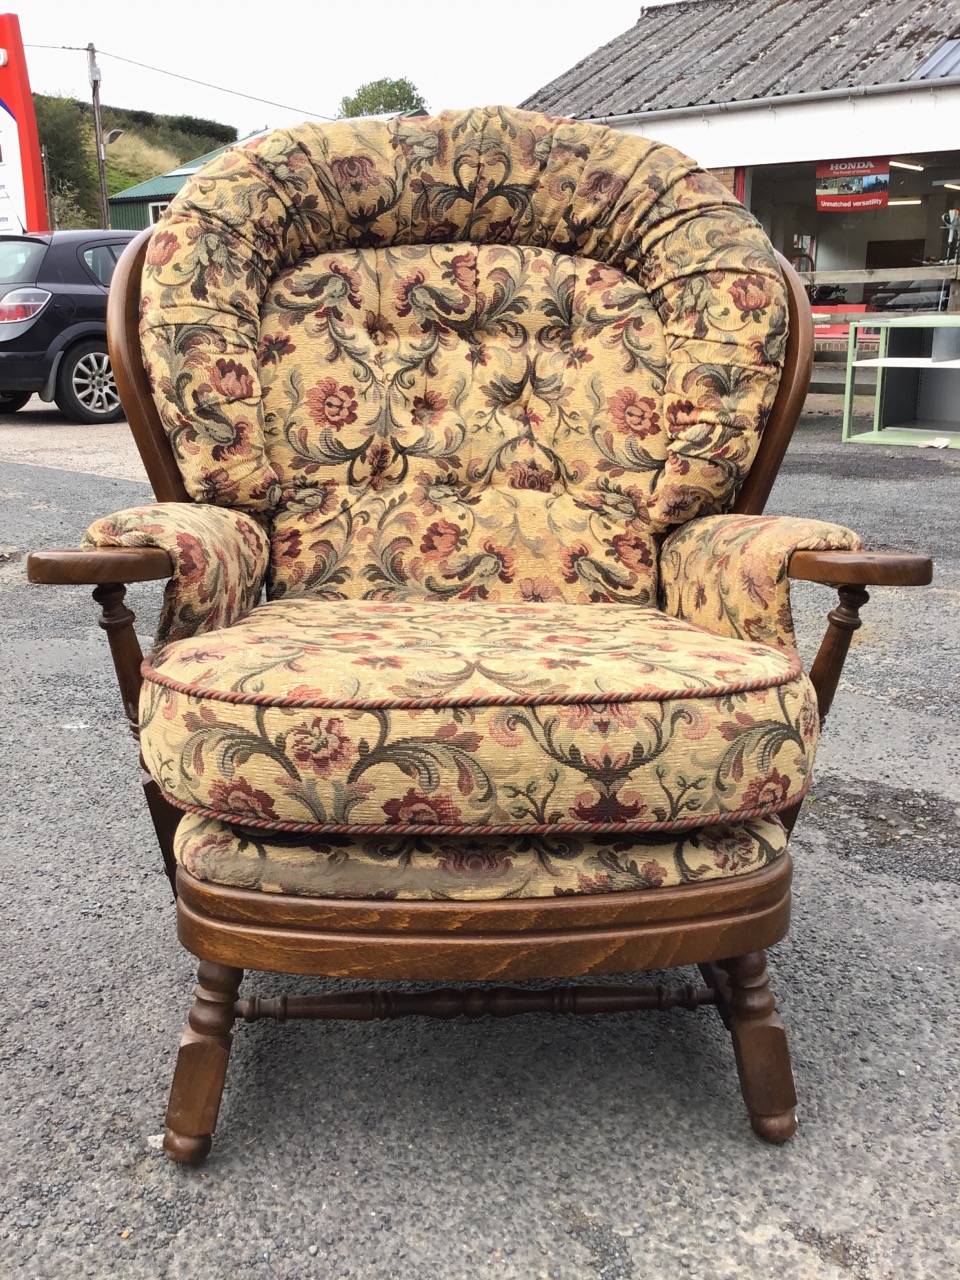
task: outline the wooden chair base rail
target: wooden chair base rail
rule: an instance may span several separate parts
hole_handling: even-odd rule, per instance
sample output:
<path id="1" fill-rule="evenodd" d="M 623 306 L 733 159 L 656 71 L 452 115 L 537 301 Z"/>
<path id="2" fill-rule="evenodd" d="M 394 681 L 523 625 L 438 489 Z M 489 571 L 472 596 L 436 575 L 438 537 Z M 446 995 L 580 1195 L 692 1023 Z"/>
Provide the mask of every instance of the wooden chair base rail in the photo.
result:
<path id="1" fill-rule="evenodd" d="M 588 985 L 560 986 L 544 990 L 502 987 L 464 989 L 444 988 L 418 993 L 379 991 L 311 996 L 247 997 L 234 1002 L 234 1015 L 249 1023 L 265 1018 L 283 1022 L 292 1019 L 339 1019 L 368 1021 L 418 1016 L 447 1020 L 457 1018 L 507 1017 L 532 1013 L 579 1016 L 645 1010 L 694 1009 L 717 1001 L 715 989 L 686 984 L 682 986 L 647 985 L 617 986 Z"/>
<path id="2" fill-rule="evenodd" d="M 763 950 L 700 966 L 707 986 L 599 985 L 566 985 L 544 989 L 493 987 L 462 989 L 445 988 L 424 992 L 376 991 L 297 997 L 238 997 L 243 969 L 202 959 L 187 1028 L 181 1041 L 166 1118 L 165 1151 L 174 1162 L 198 1165 L 210 1150 L 222 1099 L 235 1019 L 253 1022 L 265 1017 L 282 1022 L 292 1018 L 369 1020 L 421 1016 L 445 1019 L 513 1016 L 528 1013 L 587 1015 L 645 1009 L 695 1009 L 701 1005 L 716 1005 L 733 1043 L 741 1090 L 754 1132 L 765 1141 L 780 1145 L 796 1131 L 796 1096 L 785 1030 L 776 1012 Z"/>

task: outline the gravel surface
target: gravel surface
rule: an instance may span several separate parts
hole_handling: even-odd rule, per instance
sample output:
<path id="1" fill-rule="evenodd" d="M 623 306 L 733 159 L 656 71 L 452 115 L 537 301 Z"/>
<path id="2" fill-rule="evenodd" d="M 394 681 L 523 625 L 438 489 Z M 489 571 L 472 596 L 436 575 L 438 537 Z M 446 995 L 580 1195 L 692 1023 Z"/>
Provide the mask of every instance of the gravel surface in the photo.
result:
<path id="1" fill-rule="evenodd" d="M 92 517 L 147 499 L 124 427 L 102 429 L 102 439 L 29 412 L 0 421 L 0 717 L 5 784 L 0 802 L 0 877 L 8 904 L 0 1017 L 0 1277 L 423 1280 L 486 1276 L 502 1280 L 741 1280 L 918 1280 L 959 1276 L 956 1027 L 958 948 L 960 536 L 957 453 L 840 445 L 836 418 L 804 419 L 769 509 L 844 520 L 876 546 L 933 551 L 938 567 L 930 590 L 878 590 L 867 610 L 821 749 L 817 784 L 794 835 L 797 884 L 793 930 L 772 956 L 774 987 L 789 1030 L 800 1099 L 800 1133 L 783 1149 L 753 1139 L 738 1094 L 731 1046 L 714 1012 L 443 1023 L 410 1019 L 391 1024 L 262 1024 L 238 1029 L 215 1150 L 201 1172 L 173 1167 L 158 1150 L 165 1100 L 194 970 L 175 938 L 173 911 L 137 782 L 135 758 L 87 590 L 30 587 L 23 578 L 28 549 L 73 544 Z M 833 593 L 800 583 L 795 606 L 801 632 L 814 636 Z M 156 613 L 156 585 L 129 591 L 146 634 Z M 321 984 L 253 975 L 250 991 L 316 990 Z"/>

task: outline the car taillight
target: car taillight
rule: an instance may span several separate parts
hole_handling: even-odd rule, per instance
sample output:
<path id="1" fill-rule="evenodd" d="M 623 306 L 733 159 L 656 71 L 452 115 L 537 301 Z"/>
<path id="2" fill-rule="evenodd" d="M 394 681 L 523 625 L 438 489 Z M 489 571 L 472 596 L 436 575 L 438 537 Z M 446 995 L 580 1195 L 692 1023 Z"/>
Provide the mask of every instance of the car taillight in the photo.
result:
<path id="1" fill-rule="evenodd" d="M 29 320 L 38 315 L 52 295 L 45 290 L 34 288 L 21 288 L 13 290 L 0 298 L 0 324 Z"/>

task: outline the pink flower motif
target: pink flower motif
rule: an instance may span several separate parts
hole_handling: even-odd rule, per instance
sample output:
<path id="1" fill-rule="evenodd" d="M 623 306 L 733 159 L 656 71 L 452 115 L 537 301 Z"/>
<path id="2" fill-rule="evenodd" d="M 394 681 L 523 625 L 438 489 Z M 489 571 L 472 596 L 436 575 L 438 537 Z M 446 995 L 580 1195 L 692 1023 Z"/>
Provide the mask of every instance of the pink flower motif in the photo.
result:
<path id="1" fill-rule="evenodd" d="M 790 794 L 790 778 L 773 769 L 769 774 L 750 783 L 744 794 L 742 806 L 744 809 L 783 807 Z"/>
<path id="2" fill-rule="evenodd" d="M 153 234 L 150 240 L 146 258 L 147 266 L 165 266 L 172 258 L 177 250 L 179 242 L 175 235 L 166 231 L 161 231 Z"/>
<path id="3" fill-rule="evenodd" d="M 631 531 L 614 536 L 612 544 L 618 559 L 633 575 L 642 576 L 645 569 L 653 568 L 653 557 L 649 542 Z"/>
<path id="4" fill-rule="evenodd" d="M 759 320 L 761 312 L 770 306 L 773 300 L 770 281 L 763 276 L 752 275 L 736 280 L 730 285 L 729 292 L 737 308 L 742 314 Z"/>
<path id="5" fill-rule="evenodd" d="M 463 530 L 458 525 L 446 520 L 440 520 L 429 525 L 421 541 L 420 552 L 431 560 L 440 560 L 450 555 L 457 549 L 465 535 Z"/>
<path id="6" fill-rule="evenodd" d="M 627 386 L 608 399 L 608 407 L 612 420 L 619 429 L 630 433 L 641 439 L 660 432 L 660 416 L 653 398 L 641 395 L 633 388 Z"/>
<path id="7" fill-rule="evenodd" d="M 618 824 L 634 820 L 644 812 L 646 806 L 639 798 L 633 803 L 622 803 L 617 794 L 601 795 L 597 796 L 592 791 L 579 794 L 576 802 L 570 810 L 571 815 L 581 821 L 598 825 Z"/>
<path id="8" fill-rule="evenodd" d="M 579 580 L 578 566 L 580 561 L 589 558 L 590 550 L 584 543 L 578 542 L 562 550 L 560 558 L 564 581 L 573 584 Z"/>
<path id="9" fill-rule="evenodd" d="M 330 717 L 325 722 L 322 716 L 313 719 L 310 725 L 296 728 L 287 737 L 288 749 L 294 760 L 326 778 L 336 769 L 343 768 L 350 757 L 352 744 L 344 731 L 343 721 L 338 717 Z"/>
<path id="10" fill-rule="evenodd" d="M 421 396 L 414 397 L 412 412 L 414 422 L 421 426 L 432 426 L 448 406 L 446 399 L 437 392 L 428 390 Z"/>
<path id="11" fill-rule="evenodd" d="M 210 792 L 210 807 L 222 813 L 229 814 L 232 821 L 277 820 L 278 816 L 274 808 L 272 796 L 266 792 L 253 788 L 244 778 L 229 781 L 223 780 L 212 782 Z"/>
<path id="12" fill-rule="evenodd" d="M 524 578 L 519 584 L 519 593 L 522 599 L 532 601 L 562 601 L 564 597 L 561 591 L 549 577 L 543 576 L 535 578 Z"/>
<path id="13" fill-rule="evenodd" d="M 429 795 L 411 788 L 406 793 L 402 799 L 393 798 L 381 806 L 391 824 L 410 826 L 441 826 L 458 824 L 460 817 L 460 811 L 450 797 L 440 792 Z"/>
<path id="14" fill-rule="evenodd" d="M 508 483 L 510 488 L 521 490 L 532 490 L 542 492 L 550 492 L 556 480 L 556 475 L 552 468 L 548 468 L 534 460 L 525 463 L 515 460 L 511 465 L 508 475 Z"/>
<path id="15" fill-rule="evenodd" d="M 352 155 L 332 160 L 329 165 L 338 184 L 358 193 L 365 187 L 374 186 L 378 179 L 377 170 L 373 160 L 366 156 Z"/>
<path id="16" fill-rule="evenodd" d="M 357 402 L 353 387 L 339 385 L 335 379 L 329 377 L 323 379 L 313 388 L 307 392 L 307 401 L 311 416 L 318 425 L 327 426 L 338 432 L 343 426 L 352 424 L 357 418 Z"/>
<path id="17" fill-rule="evenodd" d="M 464 253 L 454 256 L 450 264 L 452 273 L 459 287 L 466 293 L 471 294 L 476 293 L 478 285 L 478 276 L 476 255 Z"/>
<path id="18" fill-rule="evenodd" d="M 229 399 L 246 399 L 253 395 L 253 378 L 248 369 L 238 361 L 220 358 L 216 362 L 210 375 L 212 384 L 218 393 Z"/>

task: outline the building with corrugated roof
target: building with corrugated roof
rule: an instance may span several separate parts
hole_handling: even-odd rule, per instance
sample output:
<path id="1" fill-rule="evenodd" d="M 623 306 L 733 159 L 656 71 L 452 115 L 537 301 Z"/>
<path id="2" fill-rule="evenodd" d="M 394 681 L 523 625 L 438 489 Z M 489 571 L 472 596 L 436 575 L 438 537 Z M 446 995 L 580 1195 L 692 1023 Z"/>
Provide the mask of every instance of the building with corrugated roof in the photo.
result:
<path id="1" fill-rule="evenodd" d="M 143 229 L 158 221 L 161 214 L 189 177 L 209 162 L 237 143 L 232 143 L 190 161 L 156 177 L 119 192 L 109 198 L 110 224 L 113 228 L 138 230 Z M 262 133 L 255 133 L 249 137 L 259 137 Z"/>
<path id="2" fill-rule="evenodd" d="M 760 219 L 775 245 L 800 268 L 824 276 L 861 274 L 861 281 L 842 281 L 836 303 L 938 309 L 948 305 L 960 241 L 959 215 L 950 216 L 960 205 L 960 5 L 937 0 L 679 0 L 641 9 L 635 25 L 532 94 L 521 105 L 531 109 L 605 123 L 669 143 L 720 174 Z M 960 309 L 955 269 L 952 305 Z M 922 277 L 925 264 L 935 278 Z"/>

